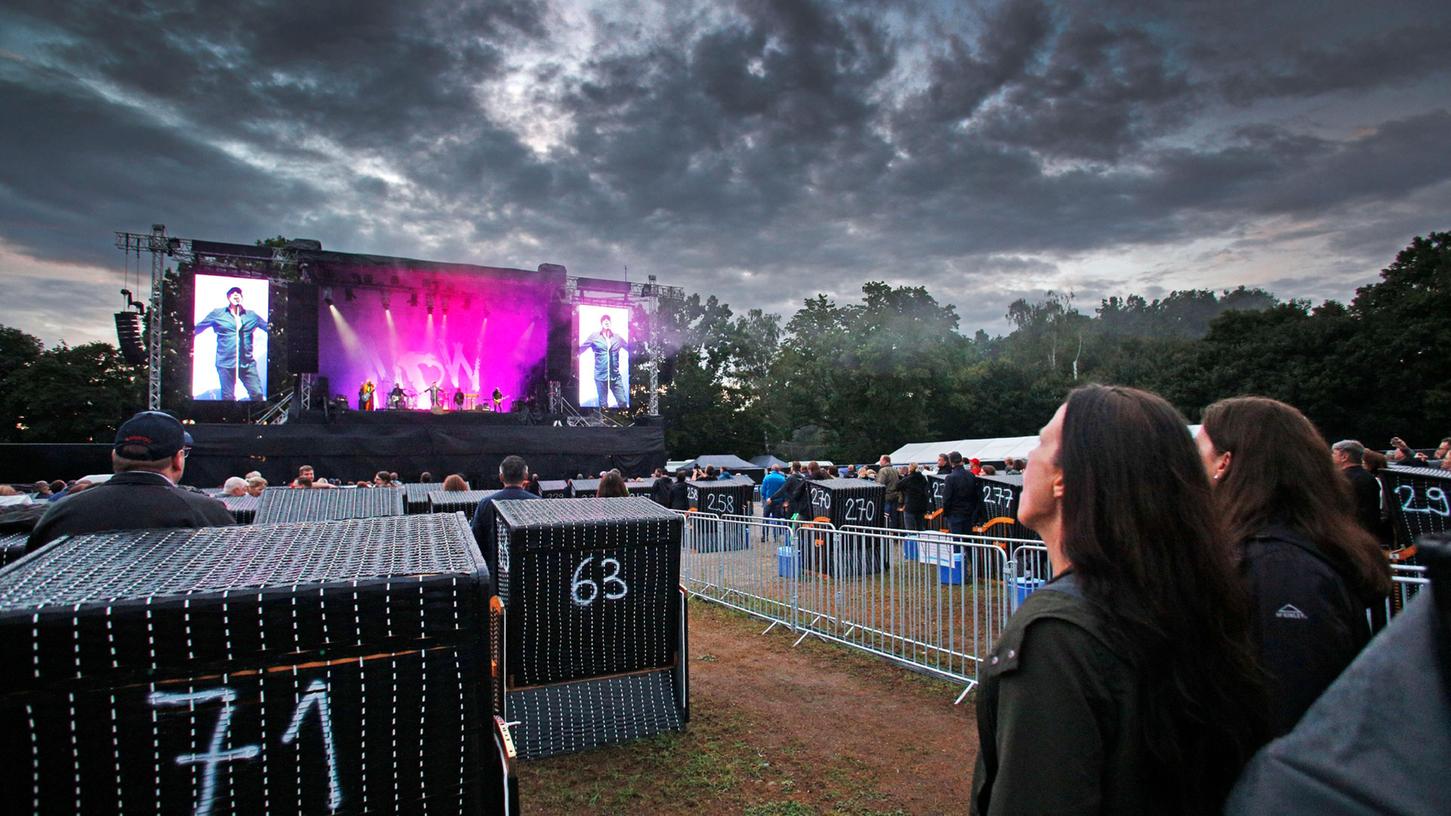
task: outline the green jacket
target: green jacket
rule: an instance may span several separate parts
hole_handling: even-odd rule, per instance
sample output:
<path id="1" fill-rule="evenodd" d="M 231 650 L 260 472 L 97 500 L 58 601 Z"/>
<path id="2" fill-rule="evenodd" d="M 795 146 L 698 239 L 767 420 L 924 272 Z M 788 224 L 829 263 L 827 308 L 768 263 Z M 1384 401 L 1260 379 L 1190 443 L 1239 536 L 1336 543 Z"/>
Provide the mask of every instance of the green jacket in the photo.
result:
<path id="1" fill-rule="evenodd" d="M 1163 788 L 1152 779 L 1146 750 L 1138 743 L 1138 676 L 1131 665 L 1115 652 L 1101 618 L 1083 596 L 1071 572 L 1063 574 L 1028 597 L 1009 622 L 993 652 L 981 669 L 977 700 L 979 753 L 973 781 L 972 812 L 978 814 L 1167 814 Z"/>

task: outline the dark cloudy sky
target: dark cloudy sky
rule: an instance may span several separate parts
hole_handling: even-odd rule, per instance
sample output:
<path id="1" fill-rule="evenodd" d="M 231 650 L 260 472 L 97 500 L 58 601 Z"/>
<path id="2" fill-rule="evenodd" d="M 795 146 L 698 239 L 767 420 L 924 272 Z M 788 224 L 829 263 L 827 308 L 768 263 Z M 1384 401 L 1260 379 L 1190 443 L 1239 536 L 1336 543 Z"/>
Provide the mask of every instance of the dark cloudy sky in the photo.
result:
<path id="1" fill-rule="evenodd" d="M 114 0 L 6 0 L 0 18 L 0 321 L 56 342 L 110 338 L 123 265 L 110 233 L 165 222 L 173 235 L 239 242 L 279 234 L 320 239 L 326 248 L 530 268 L 552 261 L 583 275 L 658 279 L 786 315 L 817 291 L 849 299 L 867 279 L 926 285 L 964 315 L 964 328 L 1000 330 L 1008 302 L 1052 288 L 1074 290 L 1085 308 L 1106 294 L 1256 284 L 1286 296 L 1347 299 L 1415 235 L 1451 226 L 1451 7 L 1445 0 L 1185 3 L 1101 2 L 646 2 L 423 1 L 121 3 Z"/>

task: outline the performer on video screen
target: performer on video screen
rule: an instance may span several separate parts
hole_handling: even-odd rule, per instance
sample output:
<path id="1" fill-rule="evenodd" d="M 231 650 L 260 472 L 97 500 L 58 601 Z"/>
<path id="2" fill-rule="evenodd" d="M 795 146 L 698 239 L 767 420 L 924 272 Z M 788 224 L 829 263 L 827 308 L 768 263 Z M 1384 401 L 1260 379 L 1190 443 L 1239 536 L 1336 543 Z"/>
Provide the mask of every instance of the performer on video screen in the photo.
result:
<path id="1" fill-rule="evenodd" d="M 216 342 L 215 364 L 220 385 L 219 400 L 235 401 L 235 384 L 239 379 L 247 392 L 249 400 L 260 401 L 266 398 L 253 356 L 253 334 L 257 329 L 270 334 L 270 327 L 264 316 L 244 308 L 242 288 L 234 286 L 226 292 L 227 305 L 213 310 L 194 326 L 198 336 L 208 329 L 214 330 Z"/>
<path id="2" fill-rule="evenodd" d="M 594 351 L 594 380 L 598 398 L 598 407 L 602 412 L 608 405 L 608 396 L 613 393 L 617 407 L 626 407 L 628 400 L 620 367 L 619 351 L 627 346 L 625 341 L 612 331 L 611 317 L 607 314 L 601 316 L 599 330 L 589 335 L 579 347 L 579 353 Z"/>
<path id="3" fill-rule="evenodd" d="M 373 382 L 369 379 L 364 382 L 360 389 L 358 397 L 358 410 L 363 411 L 373 411 L 375 408 L 375 396 L 376 388 Z"/>

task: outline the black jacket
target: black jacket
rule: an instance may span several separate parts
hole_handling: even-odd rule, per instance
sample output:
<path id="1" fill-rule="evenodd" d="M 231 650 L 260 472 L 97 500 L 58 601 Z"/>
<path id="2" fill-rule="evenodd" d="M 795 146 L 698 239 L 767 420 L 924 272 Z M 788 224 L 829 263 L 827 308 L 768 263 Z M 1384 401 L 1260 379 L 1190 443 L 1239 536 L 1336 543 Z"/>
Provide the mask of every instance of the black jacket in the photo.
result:
<path id="1" fill-rule="evenodd" d="M 922 473 L 914 471 L 903 477 L 898 483 L 898 489 L 902 496 L 905 512 L 917 515 L 924 515 L 928 510 L 929 504 L 928 485 L 926 477 Z"/>
<path id="2" fill-rule="evenodd" d="M 235 523 L 232 515 L 219 500 L 173 485 L 164 475 L 143 471 L 118 473 L 104 483 L 54 502 L 33 529 L 27 544 L 27 553 L 61 536 L 120 530 L 161 528 L 193 528 L 231 525 Z"/>
<path id="3" fill-rule="evenodd" d="M 1289 731 L 1309 707 L 1363 648 L 1371 636 L 1363 602 L 1357 600 L 1348 582 L 1313 543 L 1291 529 L 1273 525 L 1245 541 L 1241 566 L 1250 594 L 1252 615 L 1251 632 L 1260 650 L 1261 661 L 1269 675 L 1270 724 L 1275 737 Z"/>
<path id="4" fill-rule="evenodd" d="M 477 507 L 472 518 L 472 529 L 475 539 L 487 561 L 491 577 L 497 583 L 498 579 L 497 564 L 496 527 L 497 514 L 494 507 L 494 502 L 503 499 L 516 499 L 533 500 L 542 498 L 519 487 L 506 487 L 484 498 Z"/>
<path id="5" fill-rule="evenodd" d="M 807 479 L 800 472 L 789 476 L 777 492 L 781 503 L 781 517 L 788 518 L 800 512 L 802 519 L 810 519 L 812 515 L 809 504 Z"/>
<path id="6" fill-rule="evenodd" d="M 1163 786 L 1153 778 L 1148 748 L 1137 735 L 1141 732 L 1142 678 L 1133 665 L 1111 645 L 1117 641 L 1093 605 L 1081 596 L 1071 572 L 1062 574 L 1030 596 L 1011 617 L 988 661 L 982 667 L 977 701 L 978 759 L 973 777 L 970 808 L 973 814 L 1060 813 L 1153 814 L 1174 812 Z"/>
<path id="7" fill-rule="evenodd" d="M 945 477 L 944 484 L 943 504 L 944 516 L 964 516 L 971 522 L 976 521 L 981 501 L 981 496 L 976 477 L 964 467 L 958 467 Z"/>
<path id="8" fill-rule="evenodd" d="M 1379 483 L 1374 476 L 1360 465 L 1345 468 L 1342 472 L 1350 485 L 1354 503 L 1355 518 L 1366 531 L 1380 538 L 1381 528 L 1380 510 L 1381 492 Z"/>
<path id="9" fill-rule="evenodd" d="M 661 505 L 666 507 L 670 507 L 670 499 L 672 490 L 673 480 L 668 477 L 660 477 L 655 480 L 651 489 L 651 496 L 652 500 Z"/>
<path id="10" fill-rule="evenodd" d="M 675 481 L 670 488 L 668 509 L 683 511 L 690 509 L 688 494 L 689 486 L 687 482 L 683 481 Z"/>

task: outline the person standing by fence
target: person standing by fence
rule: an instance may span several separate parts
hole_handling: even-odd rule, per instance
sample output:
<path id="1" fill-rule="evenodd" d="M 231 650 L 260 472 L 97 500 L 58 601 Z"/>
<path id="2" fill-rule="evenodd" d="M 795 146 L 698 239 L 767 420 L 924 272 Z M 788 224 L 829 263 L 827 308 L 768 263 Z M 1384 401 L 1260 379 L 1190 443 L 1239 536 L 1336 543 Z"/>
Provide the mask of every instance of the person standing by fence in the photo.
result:
<path id="1" fill-rule="evenodd" d="M 1130 388 L 1090 386 L 1073 391 L 1042 431 L 1024 478 L 1019 519 L 1042 536 L 1056 577 L 1029 596 L 1011 619 L 982 670 L 978 699 L 979 757 L 973 780 L 972 812 L 985 813 L 1217 814 L 1240 770 L 1265 738 L 1263 692 L 1250 638 L 1248 603 L 1213 508 L 1210 488 L 1182 416 L 1160 397 Z"/>
<path id="2" fill-rule="evenodd" d="M 898 489 L 902 498 L 904 511 L 903 516 L 905 530 L 916 531 L 923 529 L 924 518 L 930 506 L 927 478 L 918 470 L 918 465 L 914 462 L 907 465 L 907 474 L 898 481 Z"/>
<path id="3" fill-rule="evenodd" d="M 886 528 L 900 528 L 902 524 L 898 523 L 898 512 L 900 505 L 901 495 L 898 486 L 900 475 L 892 464 L 889 456 L 883 454 L 879 460 L 879 468 L 875 480 L 885 488 L 884 503 L 884 519 Z"/>
<path id="4" fill-rule="evenodd" d="M 1252 627 L 1268 677 L 1271 722 L 1275 736 L 1287 733 L 1319 696 L 1364 647 L 1371 637 L 1365 609 L 1382 608 L 1390 587 L 1390 568 L 1375 538 L 1357 523 L 1349 483 L 1335 470 L 1324 439 L 1306 417 L 1293 407 L 1265 397 L 1239 397 L 1214 403 L 1205 410 L 1197 444 L 1231 541 L 1239 552 L 1252 603 Z M 1373 477 L 1361 471 L 1374 489 Z"/>

